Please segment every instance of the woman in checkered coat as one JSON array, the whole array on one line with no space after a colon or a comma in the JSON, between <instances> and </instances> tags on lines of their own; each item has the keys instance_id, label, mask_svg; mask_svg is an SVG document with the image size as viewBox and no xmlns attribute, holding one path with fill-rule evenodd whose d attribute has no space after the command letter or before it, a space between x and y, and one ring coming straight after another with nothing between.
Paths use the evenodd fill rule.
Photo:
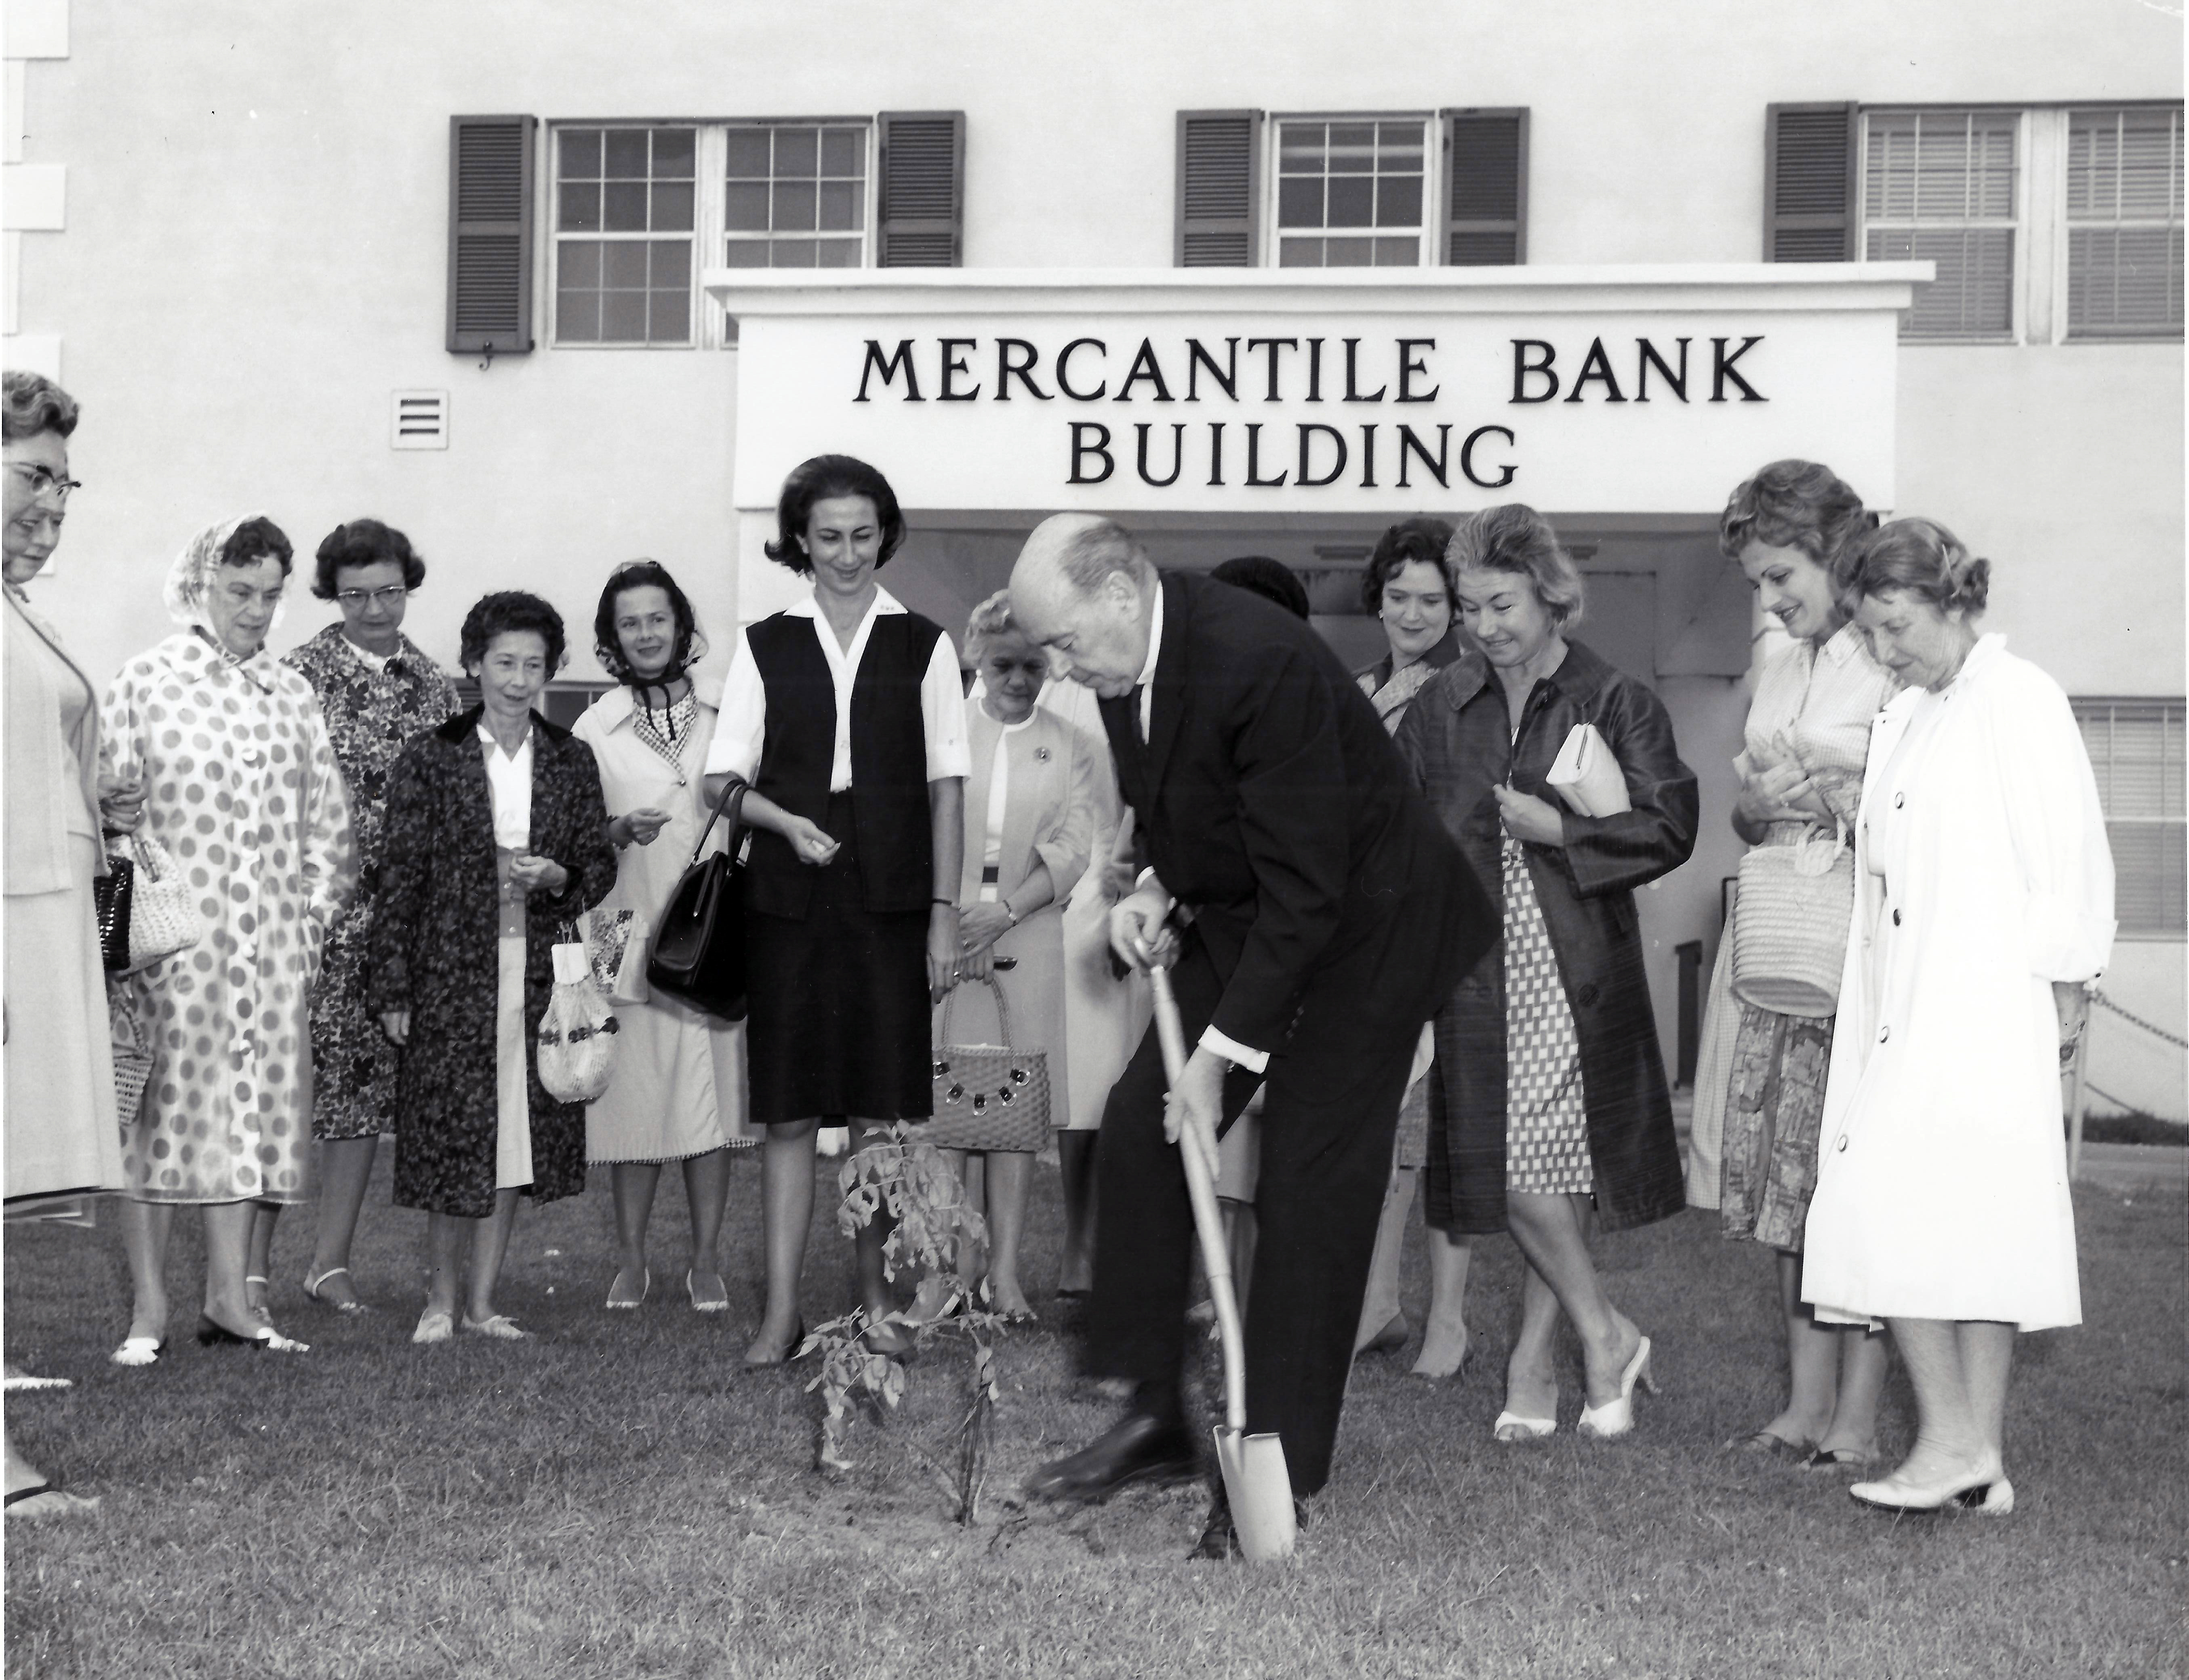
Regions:
<instances>
[{"instance_id":1,"label":"woman in checkered coat","mask_svg":"<svg viewBox=\"0 0 2189 1680\"><path fill-rule=\"evenodd\" d=\"M1606 1298L1587 1247L1590 1219L1610 1230L1670 1217L1685 1205L1682 1170L1631 891L1677 868L1692 852L1698 815L1697 779L1678 757L1668 716L1653 693L1566 636L1581 613L1581 580L1547 523L1530 508L1507 504L1461 522L1447 554L1468 653L1424 686L1394 738L1479 879L1503 882L1504 937L1460 983L1438 1015L1428 1157L1427 1221L1456 1238L1510 1228L1529 1263L1521 1328L1508 1363L1506 1407L1494 1428L1501 1442L1539 1439L1558 1427L1553 1354L1560 1311L1572 1321L1583 1348L1587 1383L1580 1432L1606 1438L1630 1430L1634 1387L1649 1383L1650 1341ZM1592 724L1620 765L1631 810L1588 817L1565 808L1545 779L1570 733Z\"/></svg>"}]
</instances>

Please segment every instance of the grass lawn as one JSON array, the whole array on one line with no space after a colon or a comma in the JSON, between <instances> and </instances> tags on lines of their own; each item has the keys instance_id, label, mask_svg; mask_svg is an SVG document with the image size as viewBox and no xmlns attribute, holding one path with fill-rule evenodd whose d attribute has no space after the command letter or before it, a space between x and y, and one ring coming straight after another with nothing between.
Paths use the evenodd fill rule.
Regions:
<instances>
[{"instance_id":1,"label":"grass lawn","mask_svg":"<svg viewBox=\"0 0 2189 1680\"><path fill-rule=\"evenodd\" d=\"M311 1213L284 1219L275 1301L282 1327L315 1343L301 1360L196 1347L189 1336L201 1257L194 1218L177 1220L174 1345L156 1368L122 1371L105 1360L126 1329L127 1289L115 1231L8 1230L6 1349L34 1371L74 1377L73 1391L11 1396L8 1426L32 1460L105 1502L91 1517L5 1529L7 1672L27 1677L1379 1676L1868 1677L2147 1676L2184 1672L2189 1479L2185 1479L2185 1204L2181 1196L2079 1196L2085 1327L2022 1338L2009 1424L2013 1518L1888 1520L1854 1507L1838 1481L1722 1454L1718 1445L1777 1410L1781 1362L1768 1253L1717 1239L1714 1216L1694 1213L1600 1245L1614 1296L1654 1338L1664 1397L1640 1401L1638 1435L1618 1445L1577 1441L1578 1365L1570 1355L1558 1436L1540 1447L1501 1448L1488 1437L1519 1282L1509 1242L1481 1245L1469 1302L1483 1374L1457 1388L1408 1377L1411 1354L1358 1367L1334 1479L1291 1564L1265 1570L1182 1562L1204 1508L1198 1491L1140 1492L1088 1513L1015 1508L1010 1496L1028 1468L1101 1428L1111 1411L1074 1374L1069 1314L1054 1306L1055 1169L1037 1170L1030 1271L1044 1322L1005 1338L989 1491L969 1529L895 1442L907 1431L938 1442L963 1378L956 1353L914 1366L906 1416L853 1434L857 1473L834 1482L812 1470L819 1403L794 1373L744 1373L737 1358L756 1311L758 1162L741 1157L732 1194L732 1312L710 1321L691 1313L680 1290L682 1196L664 1175L653 1299L636 1314L603 1313L611 1219L604 1174L587 1196L521 1215L501 1302L541 1338L413 1349L421 1216L387 1209L384 1157L357 1255L360 1288L384 1310L354 1323L301 1298ZM849 1300L849 1248L819 1219L806 1282L809 1317ZM1897 1366L1886 1420L1888 1450L1905 1445L1912 1406ZM1406 1299L1417 1315L1426 1287L1415 1242Z\"/></svg>"}]
</instances>

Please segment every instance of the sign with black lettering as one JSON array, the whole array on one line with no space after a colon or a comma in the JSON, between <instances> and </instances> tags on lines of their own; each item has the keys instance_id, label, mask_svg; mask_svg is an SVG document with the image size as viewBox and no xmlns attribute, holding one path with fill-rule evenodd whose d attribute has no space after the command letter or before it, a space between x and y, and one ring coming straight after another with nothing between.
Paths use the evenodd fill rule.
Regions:
<instances>
[{"instance_id":1,"label":"sign with black lettering","mask_svg":"<svg viewBox=\"0 0 2189 1680\"><path fill-rule=\"evenodd\" d=\"M953 510L1405 512L1524 500L1551 512L1712 512L1739 479L1781 455L1821 456L1886 506L1892 499L1898 314L1922 264L1794 269L1760 266L1733 270L1549 271L1534 286L1524 270L1416 274L860 274L819 280L721 270L707 287L738 319L736 504L769 506L789 469L817 452L854 453L888 472L908 506Z\"/></svg>"}]
</instances>

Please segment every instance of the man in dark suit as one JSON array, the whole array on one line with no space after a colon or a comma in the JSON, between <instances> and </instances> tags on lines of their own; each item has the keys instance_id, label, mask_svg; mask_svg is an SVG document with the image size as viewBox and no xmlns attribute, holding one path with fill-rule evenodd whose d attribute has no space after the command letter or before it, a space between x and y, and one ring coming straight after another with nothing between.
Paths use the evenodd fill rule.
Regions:
<instances>
[{"instance_id":1,"label":"man in dark suit","mask_svg":"<svg viewBox=\"0 0 2189 1680\"><path fill-rule=\"evenodd\" d=\"M1186 573L1158 574L1128 534L1106 518L1060 514L1035 529L1015 567L1010 588L1013 616L1064 673L1094 689L1150 867L1111 914L1112 947L1128 963L1168 957L1191 1055L1167 1112L1160 1046L1152 1027L1111 1095L1099 1141L1099 1227L1089 1337L1095 1371L1135 1384L1127 1417L1087 1448L1038 1470L1027 1486L1036 1497L1098 1498L1129 1482L1189 1475L1196 1461L1180 1397L1193 1225L1177 1143L1213 1157L1215 1133L1265 1081L1257 1210L1260 1225L1246 1323L1247 1432L1280 1436L1296 1495L1312 1495L1326 1480L1400 1101L1422 1023L1496 937L1497 915L1450 838L1414 789L1377 716L1332 651L1305 623L1252 595ZM1226 1556L1233 1537L1220 1491L1199 1553ZM1182 906L1183 938L1165 928Z\"/></svg>"}]
</instances>

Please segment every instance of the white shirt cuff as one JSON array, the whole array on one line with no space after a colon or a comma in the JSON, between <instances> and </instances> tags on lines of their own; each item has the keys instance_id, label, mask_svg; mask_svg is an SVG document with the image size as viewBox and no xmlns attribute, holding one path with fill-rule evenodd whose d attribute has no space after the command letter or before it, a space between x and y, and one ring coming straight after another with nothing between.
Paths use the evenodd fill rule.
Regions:
<instances>
[{"instance_id":1,"label":"white shirt cuff","mask_svg":"<svg viewBox=\"0 0 2189 1680\"><path fill-rule=\"evenodd\" d=\"M1212 1025L1205 1029L1199 1042L1200 1046L1231 1062L1257 1073L1265 1073L1270 1052L1248 1048L1221 1032Z\"/></svg>"}]
</instances>

